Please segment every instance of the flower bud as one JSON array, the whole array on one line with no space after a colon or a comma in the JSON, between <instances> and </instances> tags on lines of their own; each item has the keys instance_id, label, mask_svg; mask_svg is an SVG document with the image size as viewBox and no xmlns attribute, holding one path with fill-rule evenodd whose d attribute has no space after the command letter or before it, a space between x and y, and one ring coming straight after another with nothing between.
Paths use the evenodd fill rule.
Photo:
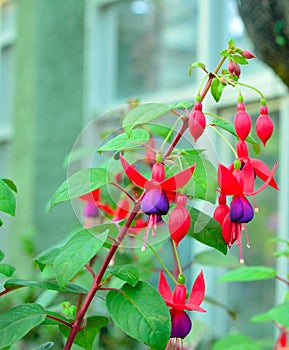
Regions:
<instances>
[{"instance_id":1,"label":"flower bud","mask_svg":"<svg viewBox=\"0 0 289 350\"><path fill-rule=\"evenodd\" d=\"M206 121L204 113L202 111L202 103L200 102L196 102L192 111L190 112L189 117L189 128L190 132L193 137L195 142L197 141L199 137L203 134L206 125Z\"/></svg>"},{"instance_id":2,"label":"flower bud","mask_svg":"<svg viewBox=\"0 0 289 350\"><path fill-rule=\"evenodd\" d=\"M246 139L250 132L252 123L250 115L245 111L245 106L243 102L239 102L237 105L237 112L234 119L234 124L235 130L237 134L241 141L243 141Z\"/></svg>"},{"instance_id":3,"label":"flower bud","mask_svg":"<svg viewBox=\"0 0 289 350\"><path fill-rule=\"evenodd\" d=\"M177 246L179 243L185 236L189 230L190 226L190 216L188 210L183 206L181 206L177 205L171 212L168 221L168 226L171 238L175 243Z\"/></svg>"},{"instance_id":4,"label":"flower bud","mask_svg":"<svg viewBox=\"0 0 289 350\"><path fill-rule=\"evenodd\" d=\"M274 129L274 125L272 120L269 116L268 114L268 110L267 106L261 106L260 109L260 114L256 122L256 132L259 138L262 142L265 147L267 142L269 140L272 135Z\"/></svg>"},{"instance_id":5,"label":"flower bud","mask_svg":"<svg viewBox=\"0 0 289 350\"><path fill-rule=\"evenodd\" d=\"M249 59L256 58L256 56L254 54L247 50L243 50L241 54L244 58Z\"/></svg>"}]
</instances>

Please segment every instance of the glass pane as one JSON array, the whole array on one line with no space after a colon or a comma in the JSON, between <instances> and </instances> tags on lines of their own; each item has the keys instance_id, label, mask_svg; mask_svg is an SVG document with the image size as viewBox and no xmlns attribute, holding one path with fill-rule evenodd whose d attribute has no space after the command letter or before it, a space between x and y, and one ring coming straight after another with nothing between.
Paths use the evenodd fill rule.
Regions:
<instances>
[{"instance_id":1,"label":"glass pane","mask_svg":"<svg viewBox=\"0 0 289 350\"><path fill-rule=\"evenodd\" d=\"M137 0L118 3L114 9L117 11L117 18L118 22L117 29L118 38L117 79L116 97L126 97L137 94L148 93L173 88L177 88L192 83L192 78L188 78L188 69L195 58L197 37L197 1L187 0L177 0L173 2L167 1Z\"/></svg>"}]
</instances>

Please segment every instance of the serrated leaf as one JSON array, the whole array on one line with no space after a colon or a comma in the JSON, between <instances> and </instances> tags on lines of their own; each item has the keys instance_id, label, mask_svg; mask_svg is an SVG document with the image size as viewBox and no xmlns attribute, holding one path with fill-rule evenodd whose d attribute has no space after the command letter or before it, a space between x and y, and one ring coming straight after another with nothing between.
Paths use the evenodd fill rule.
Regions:
<instances>
[{"instance_id":1,"label":"serrated leaf","mask_svg":"<svg viewBox=\"0 0 289 350\"><path fill-rule=\"evenodd\" d=\"M11 216L15 216L16 206L16 202L14 194L10 187L4 181L0 179L0 211L4 212L11 215Z\"/></svg>"},{"instance_id":2,"label":"serrated leaf","mask_svg":"<svg viewBox=\"0 0 289 350\"><path fill-rule=\"evenodd\" d=\"M126 133L130 136L133 129L134 128L138 125L144 124L156 119L157 118L167 113L172 108L168 105L159 103L148 103L139 106L133 109L127 114L123 120L123 127Z\"/></svg>"},{"instance_id":3,"label":"serrated leaf","mask_svg":"<svg viewBox=\"0 0 289 350\"><path fill-rule=\"evenodd\" d=\"M53 263L55 259L60 253L62 251L62 247L55 247L51 248L38 255L34 260L35 263L37 264L41 271L43 271L46 266L49 265L53 265Z\"/></svg>"},{"instance_id":4,"label":"serrated leaf","mask_svg":"<svg viewBox=\"0 0 289 350\"><path fill-rule=\"evenodd\" d=\"M8 290L11 289L17 289L23 287L33 287L48 290L52 290L66 292L68 293L87 294L88 291L80 286L76 284L72 283L67 283L65 287L61 289L57 281L53 280L33 281L35 280L14 279L10 279L5 282L4 287L4 288Z\"/></svg>"},{"instance_id":5,"label":"serrated leaf","mask_svg":"<svg viewBox=\"0 0 289 350\"><path fill-rule=\"evenodd\" d=\"M222 231L221 227L217 221L200 211L192 207L189 211L191 219L191 224L190 228L188 232L188 236L192 237L206 245L214 248L225 254L227 253L227 246L223 239L222 235Z\"/></svg>"},{"instance_id":6,"label":"serrated leaf","mask_svg":"<svg viewBox=\"0 0 289 350\"><path fill-rule=\"evenodd\" d=\"M99 251L103 245L106 239L108 234L108 230L101 234L95 235L88 230L82 230L71 237L69 241L63 246L62 251L56 258L53 265L55 269L56 274L56 278L61 288L63 288L71 278L75 276L84 266Z\"/></svg>"},{"instance_id":7,"label":"serrated leaf","mask_svg":"<svg viewBox=\"0 0 289 350\"><path fill-rule=\"evenodd\" d=\"M14 343L22 338L33 328L37 326L42 323L45 319L46 315L44 309L40 305L36 304L24 304L15 307L5 312L0 315L0 348L6 347Z\"/></svg>"},{"instance_id":8,"label":"serrated leaf","mask_svg":"<svg viewBox=\"0 0 289 350\"><path fill-rule=\"evenodd\" d=\"M52 342L47 342L34 349L35 350L46 350L50 349L54 347L54 343Z\"/></svg>"},{"instance_id":9,"label":"serrated leaf","mask_svg":"<svg viewBox=\"0 0 289 350\"><path fill-rule=\"evenodd\" d=\"M17 187L15 183L11 180L10 179L2 178L2 181L6 183L9 187L10 189L16 193L17 193Z\"/></svg>"},{"instance_id":10,"label":"serrated leaf","mask_svg":"<svg viewBox=\"0 0 289 350\"><path fill-rule=\"evenodd\" d=\"M213 350L261 350L259 346L255 344L254 343L252 339L248 337L241 334L236 334L234 335L230 335L218 340L213 346L212 349Z\"/></svg>"},{"instance_id":11,"label":"serrated leaf","mask_svg":"<svg viewBox=\"0 0 289 350\"><path fill-rule=\"evenodd\" d=\"M238 259L231 255L225 256L214 250L207 250L209 251L204 251L194 256L194 263L211 266L218 267L231 268L235 268L240 267L240 263Z\"/></svg>"},{"instance_id":12,"label":"serrated leaf","mask_svg":"<svg viewBox=\"0 0 289 350\"><path fill-rule=\"evenodd\" d=\"M13 266L9 264L3 263L1 264L0 265L0 274L2 274L6 276L6 277L10 277L14 274L15 270L16 270L14 266Z\"/></svg>"},{"instance_id":13,"label":"serrated leaf","mask_svg":"<svg viewBox=\"0 0 289 350\"><path fill-rule=\"evenodd\" d=\"M131 285L131 286L135 286L138 283L139 279L139 272L137 268L133 265L129 264L128 265L110 266L108 267L107 271L123 281L124 281Z\"/></svg>"},{"instance_id":14,"label":"serrated leaf","mask_svg":"<svg viewBox=\"0 0 289 350\"><path fill-rule=\"evenodd\" d=\"M115 291L110 291L107 295L106 302L108 311L112 318L115 324L130 336L156 350L163 350L165 348L170 336L171 324L169 311L164 301L158 292L149 284L145 282L139 282L134 288L128 284L126 284L121 288L121 292Z\"/></svg>"},{"instance_id":15,"label":"serrated leaf","mask_svg":"<svg viewBox=\"0 0 289 350\"><path fill-rule=\"evenodd\" d=\"M245 267L244 265L244 267L231 271L222 276L219 280L219 282L226 282L247 281L253 281L273 278L276 276L277 272L275 269L267 267L261 266L253 266Z\"/></svg>"},{"instance_id":16,"label":"serrated leaf","mask_svg":"<svg viewBox=\"0 0 289 350\"><path fill-rule=\"evenodd\" d=\"M114 182L114 177L110 172L105 169L101 168L89 168L87 169L83 169L69 177L66 181L64 181L61 185L56 191L52 198L50 205L51 208L57 204L62 202L71 200L71 199L80 197L80 196L90 192L106 184Z\"/></svg>"},{"instance_id":17,"label":"serrated leaf","mask_svg":"<svg viewBox=\"0 0 289 350\"><path fill-rule=\"evenodd\" d=\"M220 82L218 78L214 78L212 81L211 88L211 93L216 102L219 102L220 99L224 88L227 85Z\"/></svg>"},{"instance_id":18,"label":"serrated leaf","mask_svg":"<svg viewBox=\"0 0 289 350\"><path fill-rule=\"evenodd\" d=\"M74 341L75 344L86 350L93 350L93 344L97 334L101 328L107 325L109 321L107 317L101 316L91 316L86 319L86 324L85 328L78 332L78 333ZM70 329L64 325L60 325L59 328L62 334L66 337L68 337Z\"/></svg>"},{"instance_id":19,"label":"serrated leaf","mask_svg":"<svg viewBox=\"0 0 289 350\"><path fill-rule=\"evenodd\" d=\"M149 141L150 136L148 131L141 129L137 128L139 129L133 129L129 137L125 132L119 135L118 135L100 147L97 151L118 151L131 148L142 145Z\"/></svg>"},{"instance_id":20,"label":"serrated leaf","mask_svg":"<svg viewBox=\"0 0 289 350\"><path fill-rule=\"evenodd\" d=\"M206 67L204 63L196 61L197 62L193 62L190 67L189 70L189 76L191 76L192 72L193 69L195 68L206 69Z\"/></svg>"},{"instance_id":21,"label":"serrated leaf","mask_svg":"<svg viewBox=\"0 0 289 350\"><path fill-rule=\"evenodd\" d=\"M276 322L287 328L289 328L289 304L281 304L283 305L279 305L269 310L267 314L268 314L269 317Z\"/></svg>"},{"instance_id":22,"label":"serrated leaf","mask_svg":"<svg viewBox=\"0 0 289 350\"><path fill-rule=\"evenodd\" d=\"M212 121L212 125L216 126L228 132L237 137L237 135L234 128L234 125L226 121L218 120L220 119L216 119ZM253 137L251 133L250 133L248 137L247 136L246 141L252 144L255 149L255 153L259 153L260 151L260 146L256 139Z\"/></svg>"}]
</instances>

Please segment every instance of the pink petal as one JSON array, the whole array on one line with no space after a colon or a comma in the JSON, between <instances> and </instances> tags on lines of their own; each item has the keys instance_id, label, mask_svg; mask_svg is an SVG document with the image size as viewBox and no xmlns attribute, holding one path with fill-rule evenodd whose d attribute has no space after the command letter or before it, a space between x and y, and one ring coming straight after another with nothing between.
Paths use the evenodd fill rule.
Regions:
<instances>
[{"instance_id":1,"label":"pink petal","mask_svg":"<svg viewBox=\"0 0 289 350\"><path fill-rule=\"evenodd\" d=\"M254 189L254 184L255 176L253 167L251 163L247 161L242 169L242 171L244 182L244 192L252 192Z\"/></svg>"},{"instance_id":2,"label":"pink petal","mask_svg":"<svg viewBox=\"0 0 289 350\"><path fill-rule=\"evenodd\" d=\"M191 167L189 167L178 173L173 176L172 176L160 183L161 187L164 191L173 191L184 186L191 178L195 168L196 164L195 162Z\"/></svg>"},{"instance_id":3,"label":"pink petal","mask_svg":"<svg viewBox=\"0 0 289 350\"><path fill-rule=\"evenodd\" d=\"M128 177L135 185L139 187L144 188L147 183L150 182L150 181L141 175L133 166L128 163L124 157L120 154L120 158L122 166L125 172Z\"/></svg>"},{"instance_id":4,"label":"pink petal","mask_svg":"<svg viewBox=\"0 0 289 350\"><path fill-rule=\"evenodd\" d=\"M97 202L99 200L100 196L100 190L99 188L95 190L85 194L79 197L77 197L81 200L89 202Z\"/></svg>"},{"instance_id":5,"label":"pink petal","mask_svg":"<svg viewBox=\"0 0 289 350\"><path fill-rule=\"evenodd\" d=\"M219 164L218 169L218 183L222 194L227 195L235 195L242 194L243 190L242 187L237 180L230 170L228 168L221 164Z\"/></svg>"},{"instance_id":6,"label":"pink petal","mask_svg":"<svg viewBox=\"0 0 289 350\"><path fill-rule=\"evenodd\" d=\"M167 305L172 306L173 304L173 295L166 279L161 269L160 274L159 282L158 289L158 290L161 295L165 301Z\"/></svg>"},{"instance_id":7,"label":"pink petal","mask_svg":"<svg viewBox=\"0 0 289 350\"><path fill-rule=\"evenodd\" d=\"M205 285L204 278L202 270L199 275L197 277L193 285L191 293L188 301L186 305L186 309L190 310L201 311L206 311L198 306L202 303L203 299L204 301L205 291Z\"/></svg>"},{"instance_id":8,"label":"pink petal","mask_svg":"<svg viewBox=\"0 0 289 350\"><path fill-rule=\"evenodd\" d=\"M250 158L250 161L255 171L257 176L264 181L266 181L269 176L271 175L271 171L266 164L262 161L258 159ZM272 178L269 183L269 185L278 190L279 190L279 188L274 178Z\"/></svg>"}]
</instances>

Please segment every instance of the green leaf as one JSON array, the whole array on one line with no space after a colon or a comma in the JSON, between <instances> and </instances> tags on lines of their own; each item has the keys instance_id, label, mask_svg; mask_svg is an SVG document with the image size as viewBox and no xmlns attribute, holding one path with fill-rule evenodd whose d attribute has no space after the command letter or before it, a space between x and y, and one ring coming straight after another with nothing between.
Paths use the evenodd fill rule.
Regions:
<instances>
[{"instance_id":1,"label":"green leaf","mask_svg":"<svg viewBox=\"0 0 289 350\"><path fill-rule=\"evenodd\" d=\"M81 346L83 349L88 350L93 350L93 344L97 334L101 328L107 325L109 321L107 317L101 316L91 316L86 319L86 324L85 328L80 331L77 335L74 341L75 344ZM70 329L69 327L60 324L59 328L62 334L66 337L68 337Z\"/></svg>"},{"instance_id":2,"label":"green leaf","mask_svg":"<svg viewBox=\"0 0 289 350\"><path fill-rule=\"evenodd\" d=\"M269 310L268 313L267 313L270 318L276 322L287 328L289 328L289 305L288 303L286 304L279 305Z\"/></svg>"},{"instance_id":3,"label":"green leaf","mask_svg":"<svg viewBox=\"0 0 289 350\"><path fill-rule=\"evenodd\" d=\"M2 261L5 255L4 255L3 251L0 250L0 263Z\"/></svg>"},{"instance_id":4,"label":"green leaf","mask_svg":"<svg viewBox=\"0 0 289 350\"><path fill-rule=\"evenodd\" d=\"M214 250L207 250L195 255L194 258L194 263L211 266L217 267L232 268L236 268L240 267L240 263L238 259L231 255L225 256Z\"/></svg>"},{"instance_id":5,"label":"green leaf","mask_svg":"<svg viewBox=\"0 0 289 350\"><path fill-rule=\"evenodd\" d=\"M226 121L216 119L212 121L212 125L216 126L228 132L237 137L237 135L234 128L234 125ZM254 148L255 153L259 153L260 151L260 146L258 142L256 140L250 133L246 140L248 142L252 144Z\"/></svg>"},{"instance_id":6,"label":"green leaf","mask_svg":"<svg viewBox=\"0 0 289 350\"><path fill-rule=\"evenodd\" d=\"M261 323L265 322L272 321L271 317L269 317L268 313L262 313L260 314L254 315L251 319L250 321L253 323Z\"/></svg>"},{"instance_id":7,"label":"green leaf","mask_svg":"<svg viewBox=\"0 0 289 350\"><path fill-rule=\"evenodd\" d=\"M211 93L216 102L219 102L220 99L224 88L227 85L223 83L217 78L215 78L212 80L211 89Z\"/></svg>"},{"instance_id":8,"label":"green leaf","mask_svg":"<svg viewBox=\"0 0 289 350\"><path fill-rule=\"evenodd\" d=\"M10 179L2 178L2 181L6 183L9 187L10 189L16 193L17 193L17 187L15 183L11 180Z\"/></svg>"},{"instance_id":9,"label":"green leaf","mask_svg":"<svg viewBox=\"0 0 289 350\"><path fill-rule=\"evenodd\" d=\"M220 56L228 57L229 55L228 51L229 50L225 49L220 52Z\"/></svg>"},{"instance_id":10,"label":"green leaf","mask_svg":"<svg viewBox=\"0 0 289 350\"><path fill-rule=\"evenodd\" d=\"M276 276L277 272L275 269L267 267L261 266L253 266L245 267L244 265L244 267L231 271L222 276L219 280L219 282L225 282L246 281L253 281L273 278Z\"/></svg>"},{"instance_id":11,"label":"green leaf","mask_svg":"<svg viewBox=\"0 0 289 350\"><path fill-rule=\"evenodd\" d=\"M34 260L35 263L37 264L41 271L43 271L46 266L49 265L53 265L53 263L55 259L60 253L62 251L62 247L53 247L39 254Z\"/></svg>"},{"instance_id":12,"label":"green leaf","mask_svg":"<svg viewBox=\"0 0 289 350\"><path fill-rule=\"evenodd\" d=\"M133 109L127 114L123 120L123 127L126 133L130 136L133 129L135 127L142 124L147 123L167 113L171 108L171 106L165 104L157 103L148 103L139 106Z\"/></svg>"},{"instance_id":13,"label":"green leaf","mask_svg":"<svg viewBox=\"0 0 289 350\"><path fill-rule=\"evenodd\" d=\"M195 68L200 68L204 70L206 69L206 67L204 63L196 61L197 62L193 62L190 67L189 70L189 76L193 75L192 74L192 70Z\"/></svg>"},{"instance_id":14,"label":"green leaf","mask_svg":"<svg viewBox=\"0 0 289 350\"><path fill-rule=\"evenodd\" d=\"M101 168L87 168L79 171L71 176L65 181L62 184L56 191L51 201L50 206L51 208L57 204L66 201L73 199L90 192L106 184L114 182L114 177L110 172L105 169Z\"/></svg>"},{"instance_id":15,"label":"green leaf","mask_svg":"<svg viewBox=\"0 0 289 350\"><path fill-rule=\"evenodd\" d=\"M34 349L35 350L46 350L50 349L54 347L54 343L52 342L47 342Z\"/></svg>"},{"instance_id":16,"label":"green leaf","mask_svg":"<svg viewBox=\"0 0 289 350\"><path fill-rule=\"evenodd\" d=\"M170 110L175 109L180 109L189 108L193 106L194 104L194 102L182 101L183 102L179 101L181 102L177 102L169 105L170 109Z\"/></svg>"},{"instance_id":17,"label":"green leaf","mask_svg":"<svg viewBox=\"0 0 289 350\"><path fill-rule=\"evenodd\" d=\"M77 274L91 258L95 256L97 252L101 249L106 239L108 234L108 230L101 234L97 235L92 234L89 230L82 230L74 235L64 246L61 253L57 256L54 262L54 266L57 280L61 288L63 288L69 280Z\"/></svg>"},{"instance_id":18,"label":"green leaf","mask_svg":"<svg viewBox=\"0 0 289 350\"><path fill-rule=\"evenodd\" d=\"M4 212L13 216L15 216L16 206L16 202L14 194L10 187L8 186L6 182L0 179L0 211Z\"/></svg>"},{"instance_id":19,"label":"green leaf","mask_svg":"<svg viewBox=\"0 0 289 350\"><path fill-rule=\"evenodd\" d=\"M8 290L11 289L17 289L23 287L33 287L42 289L60 291L69 293L86 294L87 294L88 291L80 286L76 284L72 283L67 283L65 287L61 288L57 282L58 281L48 280L38 281L19 279L10 279L5 282L4 287L4 288Z\"/></svg>"},{"instance_id":20,"label":"green leaf","mask_svg":"<svg viewBox=\"0 0 289 350\"><path fill-rule=\"evenodd\" d=\"M44 309L40 305L36 304L24 304L15 307L5 312L0 315L0 348L6 347L16 342L22 338L33 328L37 326L42 323L45 319L46 315Z\"/></svg>"},{"instance_id":21,"label":"green leaf","mask_svg":"<svg viewBox=\"0 0 289 350\"><path fill-rule=\"evenodd\" d=\"M189 209L191 220L191 225L189 230L188 235L194 238L202 243L206 245L214 248L225 254L227 253L227 246L223 239L221 227L217 221L205 214L194 208Z\"/></svg>"},{"instance_id":22,"label":"green leaf","mask_svg":"<svg viewBox=\"0 0 289 350\"><path fill-rule=\"evenodd\" d=\"M100 147L97 151L119 151L125 149L134 148L134 147L142 145L149 141L150 136L148 131L141 129L137 128L139 129L133 129L129 137L125 132L119 135L118 135Z\"/></svg>"},{"instance_id":23,"label":"green leaf","mask_svg":"<svg viewBox=\"0 0 289 350\"><path fill-rule=\"evenodd\" d=\"M239 55L235 55L231 56L233 61L239 64L243 65L247 65L248 63L248 61L243 56Z\"/></svg>"},{"instance_id":24,"label":"green leaf","mask_svg":"<svg viewBox=\"0 0 289 350\"><path fill-rule=\"evenodd\" d=\"M157 124L153 123L155 124L148 124L143 127L148 130L154 136L159 136L163 138L166 138L169 133L171 132L171 128L165 125L161 124ZM172 140L175 133L174 131L168 139L168 143L169 142Z\"/></svg>"},{"instance_id":25,"label":"green leaf","mask_svg":"<svg viewBox=\"0 0 289 350\"><path fill-rule=\"evenodd\" d=\"M214 345L213 344L212 350L261 350L259 346L255 345L252 339L244 335L240 334L233 334L235 335L230 335L218 340Z\"/></svg>"},{"instance_id":26,"label":"green leaf","mask_svg":"<svg viewBox=\"0 0 289 350\"><path fill-rule=\"evenodd\" d=\"M234 49L235 47L235 43L233 39L231 37L228 41L228 45L230 49Z\"/></svg>"},{"instance_id":27,"label":"green leaf","mask_svg":"<svg viewBox=\"0 0 289 350\"><path fill-rule=\"evenodd\" d=\"M169 311L164 301L158 292L149 284L145 282L139 282L135 287L125 284L119 292L112 290L107 295L106 302L108 311L112 318L115 324L130 336L156 350L164 350L169 339L171 328L171 324Z\"/></svg>"},{"instance_id":28,"label":"green leaf","mask_svg":"<svg viewBox=\"0 0 289 350\"><path fill-rule=\"evenodd\" d=\"M133 265L129 264L128 265L110 266L108 267L107 271L122 280L126 282L132 286L134 286L138 283L139 279L139 272L137 268Z\"/></svg>"},{"instance_id":29,"label":"green leaf","mask_svg":"<svg viewBox=\"0 0 289 350\"><path fill-rule=\"evenodd\" d=\"M13 266L9 264L4 263L0 264L0 273L6 276L6 277L10 277L14 274L15 270L16 270L14 266Z\"/></svg>"}]
</instances>

